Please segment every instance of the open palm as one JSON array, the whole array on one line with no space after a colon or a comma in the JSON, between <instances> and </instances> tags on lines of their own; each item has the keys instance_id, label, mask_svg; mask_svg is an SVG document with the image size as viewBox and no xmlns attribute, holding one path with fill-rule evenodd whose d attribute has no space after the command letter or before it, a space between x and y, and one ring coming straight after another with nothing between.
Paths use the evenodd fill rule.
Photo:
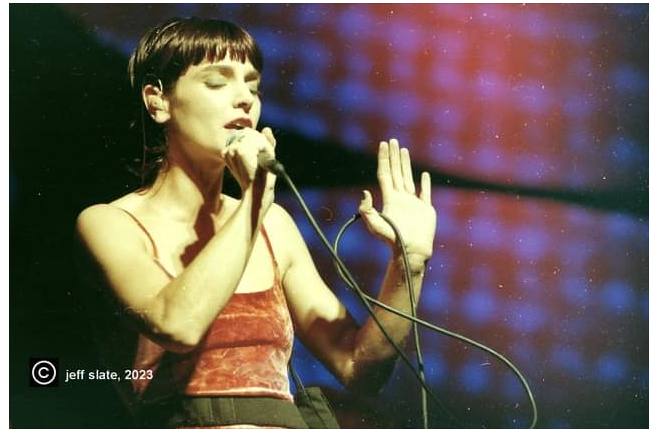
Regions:
<instances>
[{"instance_id":1,"label":"open palm","mask_svg":"<svg viewBox=\"0 0 659 437\"><path fill-rule=\"evenodd\" d=\"M377 175L383 199L383 213L394 222L401 234L408 253L422 256L427 259L432 255L432 251L437 219L436 212L431 202L431 186L430 175L424 172L421 177L421 189L417 197L412 174L409 152L406 148L399 148L398 141L394 139L387 142L381 142L378 151L378 164ZM372 197L369 191L364 191L364 198L360 205L360 212L371 232L389 245L395 253L398 249L395 234L391 227L377 212L373 207Z\"/></svg>"}]
</instances>

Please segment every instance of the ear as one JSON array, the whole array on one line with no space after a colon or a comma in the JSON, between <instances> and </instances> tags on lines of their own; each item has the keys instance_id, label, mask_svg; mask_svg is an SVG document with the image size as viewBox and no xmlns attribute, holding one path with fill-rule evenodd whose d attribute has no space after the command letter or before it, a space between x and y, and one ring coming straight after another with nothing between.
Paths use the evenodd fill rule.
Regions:
<instances>
[{"instance_id":1,"label":"ear","mask_svg":"<svg viewBox=\"0 0 659 437\"><path fill-rule=\"evenodd\" d=\"M143 101L148 112L156 123L165 123L170 119L169 106L169 102L162 90L155 85L148 84L144 86L142 93Z\"/></svg>"}]
</instances>

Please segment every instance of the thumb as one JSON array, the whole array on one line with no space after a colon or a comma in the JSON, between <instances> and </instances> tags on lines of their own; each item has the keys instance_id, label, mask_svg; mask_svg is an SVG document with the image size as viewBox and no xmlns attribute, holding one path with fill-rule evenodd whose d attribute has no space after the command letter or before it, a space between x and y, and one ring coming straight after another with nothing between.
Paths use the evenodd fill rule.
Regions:
<instances>
[{"instance_id":1,"label":"thumb","mask_svg":"<svg viewBox=\"0 0 659 437\"><path fill-rule=\"evenodd\" d=\"M373 202L371 194L368 190L364 190L362 199L359 206L359 212L369 228L369 229L373 230L375 225L376 229L382 220L377 211L373 206Z\"/></svg>"},{"instance_id":2,"label":"thumb","mask_svg":"<svg viewBox=\"0 0 659 437\"><path fill-rule=\"evenodd\" d=\"M372 197L368 190L363 190L363 196L359 206L359 211L362 215L371 214L373 213L372 208L373 210Z\"/></svg>"},{"instance_id":3,"label":"thumb","mask_svg":"<svg viewBox=\"0 0 659 437\"><path fill-rule=\"evenodd\" d=\"M368 190L363 190L363 197L360 203L359 211L367 227L371 233L384 240L389 244L395 237L389 228L389 226L380 216L377 210L373 206L372 196Z\"/></svg>"},{"instance_id":4,"label":"thumb","mask_svg":"<svg viewBox=\"0 0 659 437\"><path fill-rule=\"evenodd\" d=\"M264 128L263 128L261 132L267 139L273 147L276 147L276 140L271 129L272 128L266 127Z\"/></svg>"}]
</instances>

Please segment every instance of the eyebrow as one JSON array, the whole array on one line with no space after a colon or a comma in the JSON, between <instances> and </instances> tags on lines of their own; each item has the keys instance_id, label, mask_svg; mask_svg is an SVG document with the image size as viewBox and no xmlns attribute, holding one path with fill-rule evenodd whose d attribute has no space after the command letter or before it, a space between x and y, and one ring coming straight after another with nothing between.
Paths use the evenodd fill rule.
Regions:
<instances>
[{"instance_id":1,"label":"eyebrow","mask_svg":"<svg viewBox=\"0 0 659 437\"><path fill-rule=\"evenodd\" d=\"M213 70L218 71L225 76L230 77L235 76L235 71L233 67L226 65L210 65L203 68L199 73L200 74ZM261 76L256 70L250 70L245 76L245 80L248 81L259 80Z\"/></svg>"}]
</instances>

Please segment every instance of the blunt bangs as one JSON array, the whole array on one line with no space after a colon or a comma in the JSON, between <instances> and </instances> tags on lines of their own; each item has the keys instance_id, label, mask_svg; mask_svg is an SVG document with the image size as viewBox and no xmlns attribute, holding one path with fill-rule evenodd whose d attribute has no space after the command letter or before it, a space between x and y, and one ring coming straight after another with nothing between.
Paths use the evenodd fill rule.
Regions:
<instances>
[{"instance_id":1,"label":"blunt bangs","mask_svg":"<svg viewBox=\"0 0 659 437\"><path fill-rule=\"evenodd\" d=\"M228 52L230 59L241 62L249 61L260 74L263 69L263 59L261 51L253 38L242 28L227 21L193 18L173 19L147 33L140 42L129 63L129 73L134 90L141 92L141 88L155 78L162 80L165 90L169 91L181 75L185 74L188 68L194 65L198 65L204 61L214 62L223 60Z\"/></svg>"}]
</instances>

